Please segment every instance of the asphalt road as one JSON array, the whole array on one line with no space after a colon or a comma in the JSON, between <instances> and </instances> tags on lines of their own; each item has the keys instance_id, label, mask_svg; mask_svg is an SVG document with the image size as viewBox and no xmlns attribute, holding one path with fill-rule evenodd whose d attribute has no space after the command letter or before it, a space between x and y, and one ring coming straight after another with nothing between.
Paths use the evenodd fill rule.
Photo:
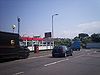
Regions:
<instances>
[{"instance_id":1,"label":"asphalt road","mask_svg":"<svg viewBox=\"0 0 100 75\"><path fill-rule=\"evenodd\" d=\"M32 54L28 57L30 58L17 60L6 62L0 63L0 75L100 75L100 49L81 49L81 51L74 51L73 56L71 56L63 58L52 58L51 53L51 51L49 51L41 52L37 54L31 53Z\"/></svg>"}]
</instances>

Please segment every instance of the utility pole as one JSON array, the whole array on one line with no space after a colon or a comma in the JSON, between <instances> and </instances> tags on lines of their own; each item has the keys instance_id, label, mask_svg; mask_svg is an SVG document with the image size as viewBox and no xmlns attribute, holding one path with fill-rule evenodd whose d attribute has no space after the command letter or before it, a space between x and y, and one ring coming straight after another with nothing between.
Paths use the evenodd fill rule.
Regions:
<instances>
[{"instance_id":1,"label":"utility pole","mask_svg":"<svg viewBox=\"0 0 100 75\"><path fill-rule=\"evenodd\" d=\"M54 48L54 38L53 40L54 36L54 28L53 24L54 20L53 21L54 16L57 16L59 14L56 14L52 15L52 38L53 42L52 40L53 46Z\"/></svg>"},{"instance_id":2,"label":"utility pole","mask_svg":"<svg viewBox=\"0 0 100 75\"><path fill-rule=\"evenodd\" d=\"M53 20L55 15L56 16L59 14L55 14L53 15L52 16L52 39L54 36L54 28L53 24L54 20Z\"/></svg>"},{"instance_id":3,"label":"utility pole","mask_svg":"<svg viewBox=\"0 0 100 75\"><path fill-rule=\"evenodd\" d=\"M18 25L18 34L20 34L20 19L21 18L17 17Z\"/></svg>"}]
</instances>

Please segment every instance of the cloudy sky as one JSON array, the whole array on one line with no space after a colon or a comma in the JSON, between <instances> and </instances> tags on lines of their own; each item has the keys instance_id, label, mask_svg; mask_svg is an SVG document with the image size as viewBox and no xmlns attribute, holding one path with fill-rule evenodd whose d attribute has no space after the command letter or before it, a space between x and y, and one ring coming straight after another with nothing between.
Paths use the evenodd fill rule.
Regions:
<instances>
[{"instance_id":1,"label":"cloudy sky","mask_svg":"<svg viewBox=\"0 0 100 75\"><path fill-rule=\"evenodd\" d=\"M52 15L56 14L60 14L56 16L54 16L54 37L71 38L75 37L76 36L80 33L86 33L90 35L94 33L100 33L100 0L0 0L0 31L12 32L12 25L15 24L16 26L15 32L17 33L18 31L17 17L19 17L21 18L20 29L20 34L23 35L29 36L36 35L41 35L43 38L45 32L51 32L52 22Z\"/></svg>"}]
</instances>

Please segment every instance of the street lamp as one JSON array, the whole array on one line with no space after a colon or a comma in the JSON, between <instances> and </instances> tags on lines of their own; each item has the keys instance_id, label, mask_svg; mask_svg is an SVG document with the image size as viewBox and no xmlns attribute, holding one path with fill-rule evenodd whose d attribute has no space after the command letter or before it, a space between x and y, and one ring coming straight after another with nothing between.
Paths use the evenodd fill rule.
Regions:
<instances>
[{"instance_id":1,"label":"street lamp","mask_svg":"<svg viewBox=\"0 0 100 75\"><path fill-rule=\"evenodd\" d=\"M56 14L52 15L52 38L53 48L54 46L54 38L53 40L54 36L54 32L53 25L53 20L54 16L57 16L59 14Z\"/></svg>"},{"instance_id":2,"label":"street lamp","mask_svg":"<svg viewBox=\"0 0 100 75\"><path fill-rule=\"evenodd\" d=\"M17 17L18 25L18 34L20 34L20 17Z\"/></svg>"},{"instance_id":3,"label":"street lamp","mask_svg":"<svg viewBox=\"0 0 100 75\"><path fill-rule=\"evenodd\" d=\"M60 15L59 14L55 14L53 15L52 16L52 39L54 37L54 33L53 24L53 20L54 16Z\"/></svg>"},{"instance_id":4,"label":"street lamp","mask_svg":"<svg viewBox=\"0 0 100 75\"><path fill-rule=\"evenodd\" d=\"M16 27L16 25L12 25L13 32L14 34L14 30Z\"/></svg>"}]
</instances>

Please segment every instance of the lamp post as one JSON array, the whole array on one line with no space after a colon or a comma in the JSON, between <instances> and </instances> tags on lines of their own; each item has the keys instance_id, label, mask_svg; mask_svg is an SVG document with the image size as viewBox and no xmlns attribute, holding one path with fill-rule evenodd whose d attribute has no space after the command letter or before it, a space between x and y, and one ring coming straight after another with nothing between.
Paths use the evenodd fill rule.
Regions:
<instances>
[{"instance_id":1,"label":"lamp post","mask_svg":"<svg viewBox=\"0 0 100 75\"><path fill-rule=\"evenodd\" d=\"M20 34L20 17L17 17L18 25L18 34Z\"/></svg>"},{"instance_id":2,"label":"lamp post","mask_svg":"<svg viewBox=\"0 0 100 75\"><path fill-rule=\"evenodd\" d=\"M53 42L52 40L53 46L54 48L54 38L53 40L54 36L54 28L53 23L54 21L53 20L54 16L57 16L59 14L56 14L52 15L52 38Z\"/></svg>"},{"instance_id":3,"label":"lamp post","mask_svg":"<svg viewBox=\"0 0 100 75\"><path fill-rule=\"evenodd\" d=\"M16 25L12 25L13 32L14 34L14 30L16 27Z\"/></svg>"},{"instance_id":4,"label":"lamp post","mask_svg":"<svg viewBox=\"0 0 100 75\"><path fill-rule=\"evenodd\" d=\"M57 16L59 14L56 14L52 15L52 39L54 36L54 29L53 26L54 28L53 24L53 20L54 16Z\"/></svg>"}]
</instances>

